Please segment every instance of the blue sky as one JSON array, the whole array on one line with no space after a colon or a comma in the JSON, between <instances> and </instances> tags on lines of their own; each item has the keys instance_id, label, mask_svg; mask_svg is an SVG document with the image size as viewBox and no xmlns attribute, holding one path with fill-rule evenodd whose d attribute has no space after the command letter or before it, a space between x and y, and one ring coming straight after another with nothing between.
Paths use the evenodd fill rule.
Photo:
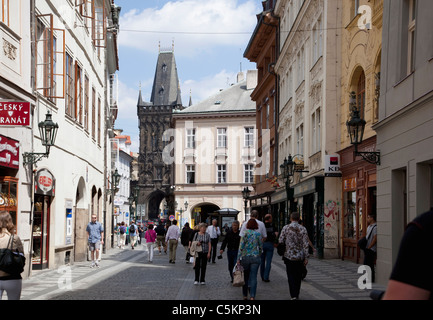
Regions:
<instances>
[{"instance_id":1,"label":"blue sky","mask_svg":"<svg viewBox=\"0 0 433 320\"><path fill-rule=\"evenodd\" d=\"M140 82L144 100L149 102L160 44L162 49L171 48L174 41L174 50L182 94L183 105L188 105L190 93L194 104L199 102L236 82L236 76L242 67L242 71L255 68L255 64L245 59L243 55L257 21L256 15L262 11L261 0L180 0L176 1L160 0L115 0L116 5L122 7L120 19L120 31L118 40L120 68L118 73L119 83L119 95L118 99L119 111L118 118L115 125L116 129L124 129L123 134L130 135L132 142L131 151L139 152L138 123L136 108Z\"/></svg>"}]
</instances>

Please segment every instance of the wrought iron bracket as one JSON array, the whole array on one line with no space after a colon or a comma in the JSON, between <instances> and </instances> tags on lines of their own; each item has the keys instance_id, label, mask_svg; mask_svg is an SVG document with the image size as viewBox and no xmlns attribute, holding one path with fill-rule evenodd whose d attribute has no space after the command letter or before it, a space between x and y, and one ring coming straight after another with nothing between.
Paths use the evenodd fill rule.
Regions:
<instances>
[{"instance_id":1,"label":"wrought iron bracket","mask_svg":"<svg viewBox=\"0 0 433 320\"><path fill-rule=\"evenodd\" d=\"M362 159L372 164L379 165L381 164L380 153L381 152L361 152L355 151L355 156L359 156L363 158Z\"/></svg>"},{"instance_id":2,"label":"wrought iron bracket","mask_svg":"<svg viewBox=\"0 0 433 320\"><path fill-rule=\"evenodd\" d=\"M49 153L32 153L27 152L23 153L23 165L33 164L34 165L44 157L46 157L48 158Z\"/></svg>"}]
</instances>

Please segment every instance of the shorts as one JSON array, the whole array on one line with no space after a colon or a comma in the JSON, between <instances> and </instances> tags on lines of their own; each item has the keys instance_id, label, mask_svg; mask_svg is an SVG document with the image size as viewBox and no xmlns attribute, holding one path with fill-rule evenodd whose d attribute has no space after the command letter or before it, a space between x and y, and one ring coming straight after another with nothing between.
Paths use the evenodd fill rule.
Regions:
<instances>
[{"instance_id":1,"label":"shorts","mask_svg":"<svg viewBox=\"0 0 433 320\"><path fill-rule=\"evenodd\" d=\"M100 250L101 244L101 243L102 242L98 241L95 243L89 243L89 250L91 251Z\"/></svg>"}]
</instances>

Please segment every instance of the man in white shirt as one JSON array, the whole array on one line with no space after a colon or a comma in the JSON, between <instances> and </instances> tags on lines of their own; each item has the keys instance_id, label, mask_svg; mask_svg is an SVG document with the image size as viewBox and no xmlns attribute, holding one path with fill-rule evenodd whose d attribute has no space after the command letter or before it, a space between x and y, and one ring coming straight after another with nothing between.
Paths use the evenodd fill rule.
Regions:
<instances>
[{"instance_id":1,"label":"man in white shirt","mask_svg":"<svg viewBox=\"0 0 433 320\"><path fill-rule=\"evenodd\" d=\"M217 246L219 237L221 235L221 231L219 227L217 225L217 220L215 219L213 220L212 221L212 225L207 228L206 232L210 235L211 243L211 251L212 263L215 263L216 254L217 250ZM210 259L207 261L210 262Z\"/></svg>"},{"instance_id":2,"label":"man in white shirt","mask_svg":"<svg viewBox=\"0 0 433 320\"><path fill-rule=\"evenodd\" d=\"M258 219L259 214L257 210L252 210L250 215L250 219L255 219L258 224L259 228L258 232L259 231L262 237L262 241L265 241L267 237L267 235L266 228L264 223ZM240 233L240 236L243 237L245 232L246 232L246 226L248 221L245 221L242 225Z\"/></svg>"},{"instance_id":3,"label":"man in white shirt","mask_svg":"<svg viewBox=\"0 0 433 320\"><path fill-rule=\"evenodd\" d=\"M176 259L176 253L178 242L178 240L180 236L180 231L178 226L177 225L177 220L172 220L172 225L168 228L165 239L167 244L168 244L169 250L169 262L174 264Z\"/></svg>"}]
</instances>

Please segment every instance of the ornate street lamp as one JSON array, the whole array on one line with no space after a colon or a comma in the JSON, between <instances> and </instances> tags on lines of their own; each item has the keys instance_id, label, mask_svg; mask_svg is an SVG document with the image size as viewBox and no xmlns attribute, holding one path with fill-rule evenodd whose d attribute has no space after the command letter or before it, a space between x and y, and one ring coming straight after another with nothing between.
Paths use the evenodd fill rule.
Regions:
<instances>
[{"instance_id":1,"label":"ornate street lamp","mask_svg":"<svg viewBox=\"0 0 433 320\"><path fill-rule=\"evenodd\" d=\"M294 210L294 192L293 188L290 188L290 179L294 176L295 168L295 163L292 157L289 153L288 160L286 157L283 163L280 167L282 174L284 181L285 179L286 197L286 210L287 214L285 216L285 223L287 223L289 214ZM291 207L289 211L289 199L290 201Z\"/></svg>"},{"instance_id":2,"label":"ornate street lamp","mask_svg":"<svg viewBox=\"0 0 433 320\"><path fill-rule=\"evenodd\" d=\"M250 196L251 191L248 187L244 187L243 191L242 192L242 196L244 200L244 219L246 222L246 215L248 200Z\"/></svg>"},{"instance_id":3,"label":"ornate street lamp","mask_svg":"<svg viewBox=\"0 0 433 320\"><path fill-rule=\"evenodd\" d=\"M112 201L111 214L111 218L112 228L114 228L114 201L115 195L118 190L118 186L120 181L121 176L118 172L117 167L114 172L112 174L111 185L111 189L106 191L111 191ZM111 241L111 247L114 247L114 234L112 234ZM104 242L103 249L103 253L107 252L106 251L105 240ZM104 223L106 222L105 217L104 218ZM105 229L105 225L104 224L104 229ZM109 233L104 233L107 234Z\"/></svg>"},{"instance_id":4,"label":"ornate street lamp","mask_svg":"<svg viewBox=\"0 0 433 320\"><path fill-rule=\"evenodd\" d=\"M347 128L350 138L350 143L355 147L354 153L355 157L360 156L366 161L372 164L380 165L380 152L359 152L358 147L362 142L365 128L366 124L366 121L360 117L360 112L356 105L356 96L355 92L352 92L350 102L351 113L351 117L346 123Z\"/></svg>"},{"instance_id":5,"label":"ornate street lamp","mask_svg":"<svg viewBox=\"0 0 433 320\"><path fill-rule=\"evenodd\" d=\"M46 149L46 153L31 153L25 152L23 155L23 165L31 164L35 164L44 157L48 158L50 149L55 143L57 132L59 127L58 124L53 122L51 114L49 110L47 112L45 121L39 123L38 126L40 134L42 144Z\"/></svg>"}]
</instances>

